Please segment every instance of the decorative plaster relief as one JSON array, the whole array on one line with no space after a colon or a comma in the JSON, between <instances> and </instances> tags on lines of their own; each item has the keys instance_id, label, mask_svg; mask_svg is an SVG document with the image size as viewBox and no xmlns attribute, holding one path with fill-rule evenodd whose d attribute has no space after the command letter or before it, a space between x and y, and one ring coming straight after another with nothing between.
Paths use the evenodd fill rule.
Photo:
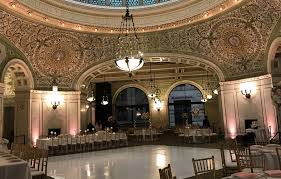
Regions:
<instances>
[{"instance_id":1,"label":"decorative plaster relief","mask_svg":"<svg viewBox=\"0 0 281 179\"><path fill-rule=\"evenodd\" d=\"M235 78L242 78L266 73L266 62L264 58L266 51L266 45L274 28L281 16L281 0L272 0L268 1L260 0L250 0L240 7L219 17L210 20L200 24L158 32L148 33L144 33L140 35L140 39L144 53L166 53L183 54L201 57L210 61L218 66L223 72L227 80ZM2 10L0 13L0 34L5 36L9 40L25 54L34 71L37 88L42 87L50 86L51 76L56 70L62 74L60 86L64 88L73 89L75 80L86 70L105 61L113 61L116 52L117 36L106 34L91 34L66 31L30 22L10 14Z\"/></svg>"},{"instance_id":2,"label":"decorative plaster relief","mask_svg":"<svg viewBox=\"0 0 281 179\"><path fill-rule=\"evenodd\" d=\"M0 65L6 57L6 48L1 42L0 45Z\"/></svg>"}]
</instances>

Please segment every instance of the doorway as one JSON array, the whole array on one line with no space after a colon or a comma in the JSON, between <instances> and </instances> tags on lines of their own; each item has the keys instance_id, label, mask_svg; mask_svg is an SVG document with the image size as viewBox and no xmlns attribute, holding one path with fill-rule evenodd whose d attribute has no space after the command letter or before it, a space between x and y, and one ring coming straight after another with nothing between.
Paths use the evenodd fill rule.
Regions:
<instances>
[{"instance_id":1,"label":"doorway","mask_svg":"<svg viewBox=\"0 0 281 179\"><path fill-rule=\"evenodd\" d=\"M4 107L4 117L3 134L3 138L5 138L9 140L11 144L14 140L14 129L15 113L15 107L10 107L10 106L8 107Z\"/></svg>"},{"instance_id":2,"label":"doorway","mask_svg":"<svg viewBox=\"0 0 281 179\"><path fill-rule=\"evenodd\" d=\"M201 102L202 96L202 94L200 90L194 86L190 84L181 84L174 88L171 92L169 96L169 127L172 128L184 127L189 124L198 125L202 127L205 116L205 106L203 102ZM197 111L196 113L192 111Z\"/></svg>"}]
</instances>

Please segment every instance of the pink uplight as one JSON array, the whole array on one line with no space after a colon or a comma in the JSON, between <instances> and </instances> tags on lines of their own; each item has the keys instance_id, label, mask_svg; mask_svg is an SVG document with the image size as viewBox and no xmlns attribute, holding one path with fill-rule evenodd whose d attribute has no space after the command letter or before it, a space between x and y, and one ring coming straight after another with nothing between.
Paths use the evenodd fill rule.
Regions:
<instances>
[{"instance_id":1,"label":"pink uplight","mask_svg":"<svg viewBox=\"0 0 281 179\"><path fill-rule=\"evenodd\" d=\"M234 119L232 119L228 121L228 127L227 125L229 135L231 139L235 139L235 138L237 135L236 123Z\"/></svg>"}]
</instances>

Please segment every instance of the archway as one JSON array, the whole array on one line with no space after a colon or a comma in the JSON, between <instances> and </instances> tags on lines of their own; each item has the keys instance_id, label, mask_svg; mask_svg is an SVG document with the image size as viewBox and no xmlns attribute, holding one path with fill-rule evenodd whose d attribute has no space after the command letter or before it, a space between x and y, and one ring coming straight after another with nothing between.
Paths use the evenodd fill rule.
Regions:
<instances>
[{"instance_id":1,"label":"archway","mask_svg":"<svg viewBox=\"0 0 281 179\"><path fill-rule=\"evenodd\" d=\"M114 113L114 117L121 128L136 127L145 127L149 126L148 116L146 115L149 115L149 102L145 93L145 92L138 88L134 87L128 87L119 92L116 97L114 108L115 108Z\"/></svg>"},{"instance_id":2,"label":"archway","mask_svg":"<svg viewBox=\"0 0 281 179\"><path fill-rule=\"evenodd\" d=\"M215 74L216 78L220 81L225 81L225 78L223 73L221 69L215 64L208 60L202 58L189 55L176 54L168 53L148 53L144 55L145 63L149 62L150 63L163 63L176 64L193 67L199 68L203 70L209 71L210 73ZM86 88L90 83L91 81L99 76L103 75L106 72L116 68L115 63L114 65L114 60L109 60L99 64L96 64L92 67L87 70L82 74L79 77L79 78L74 81L73 85L76 90L82 90Z\"/></svg>"},{"instance_id":3,"label":"archway","mask_svg":"<svg viewBox=\"0 0 281 179\"><path fill-rule=\"evenodd\" d=\"M177 127L182 127L193 124L201 126L203 126L203 121L205 118L205 104L201 100L203 96L201 90L197 87L195 87L199 85L195 85L188 83L183 83L179 84L171 90L168 96L169 126L170 127L172 128Z\"/></svg>"},{"instance_id":4,"label":"archway","mask_svg":"<svg viewBox=\"0 0 281 179\"><path fill-rule=\"evenodd\" d=\"M158 85L161 89L160 99L162 107L160 111L153 109L153 105L150 101L150 115L153 127L161 128L168 127L168 113L167 106L169 93L166 92L173 89L169 88L180 82L185 81L195 85L198 89L203 90L201 86L205 86L207 82L212 84L213 88L219 88L219 81L224 81L224 76L220 68L213 63L205 59L188 55L165 53L146 54L144 66L140 69L133 73L132 77L129 77L128 74L116 68L113 60L110 60L103 63L97 64L83 73L79 78L75 80L74 86L76 90L84 91L88 89L90 83L94 84L103 83L105 80L112 85L112 93L121 86L125 86L129 84L138 85L142 87L145 92L147 91L148 85L151 78L151 71Z\"/></svg>"},{"instance_id":5,"label":"archway","mask_svg":"<svg viewBox=\"0 0 281 179\"><path fill-rule=\"evenodd\" d=\"M34 88L34 83L32 74L28 66L22 60L18 59L12 59L6 64L1 75L1 82L4 83L4 119L2 123L3 129L2 133L3 137L13 141L15 133L27 135L28 123L28 119L24 119L24 117L20 120L16 120L16 107L17 111L21 111L25 109L27 110L26 104L23 102L16 101L16 91L28 91ZM20 114L17 115L20 116Z\"/></svg>"}]
</instances>

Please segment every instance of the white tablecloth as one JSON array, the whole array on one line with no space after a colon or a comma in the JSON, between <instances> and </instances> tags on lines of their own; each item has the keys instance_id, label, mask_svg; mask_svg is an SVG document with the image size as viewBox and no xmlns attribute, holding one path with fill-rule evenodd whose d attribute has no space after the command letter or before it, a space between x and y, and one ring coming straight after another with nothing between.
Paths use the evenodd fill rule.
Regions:
<instances>
[{"instance_id":1,"label":"white tablecloth","mask_svg":"<svg viewBox=\"0 0 281 179\"><path fill-rule=\"evenodd\" d=\"M47 138L43 138L41 139L37 139L36 144L36 145L39 149L43 149L48 150L48 141L52 139Z\"/></svg>"},{"instance_id":2,"label":"white tablecloth","mask_svg":"<svg viewBox=\"0 0 281 179\"><path fill-rule=\"evenodd\" d=\"M32 179L30 169L27 162L20 159L10 154L2 153L0 153L0 179Z\"/></svg>"},{"instance_id":3,"label":"white tablecloth","mask_svg":"<svg viewBox=\"0 0 281 179\"><path fill-rule=\"evenodd\" d=\"M259 175L255 178L253 179L281 179L280 177L273 177L275 178L271 177L265 175L267 174L256 174ZM233 179L233 177L232 176L228 176L228 177L221 178L224 179Z\"/></svg>"},{"instance_id":4,"label":"white tablecloth","mask_svg":"<svg viewBox=\"0 0 281 179\"><path fill-rule=\"evenodd\" d=\"M262 153L264 155L265 161L265 170L275 170L279 169L279 165L278 158L276 151L275 152L276 147L280 147L281 146L277 145L273 147L265 146L254 145L250 147L252 153L257 153L255 152Z\"/></svg>"}]
</instances>

